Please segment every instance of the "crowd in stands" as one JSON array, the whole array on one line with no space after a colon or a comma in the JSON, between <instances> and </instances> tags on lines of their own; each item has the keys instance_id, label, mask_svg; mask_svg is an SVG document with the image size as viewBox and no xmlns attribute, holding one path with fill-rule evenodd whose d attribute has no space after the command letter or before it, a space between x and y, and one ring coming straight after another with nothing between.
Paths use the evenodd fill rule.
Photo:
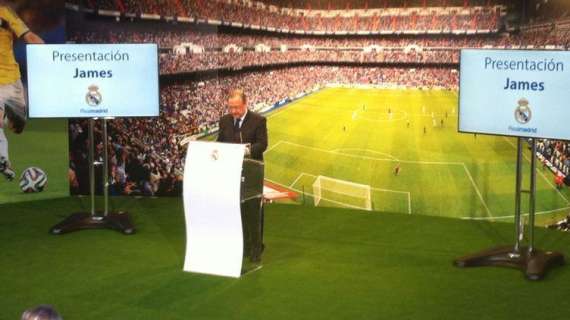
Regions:
<instances>
[{"instance_id":1,"label":"crowd in stands","mask_svg":"<svg viewBox=\"0 0 570 320\"><path fill-rule=\"evenodd\" d=\"M70 40L81 43L138 43L156 42L161 47L160 74L170 74L226 68L236 70L251 66L276 65L280 66L249 73L236 72L220 78L196 80L161 86L161 113L159 119L118 119L110 122L109 132L111 185L111 194L180 195L185 147L182 143L190 136L215 130L219 117L226 112L226 93L233 88L241 88L247 93L250 106L269 105L331 83L394 85L413 87L438 87L455 90L458 85L458 74L453 68L432 66L452 63L457 65L460 48L513 47L525 47L570 46L570 33L530 30L516 35L404 36L400 37L380 36L297 36L279 33L263 34L247 32L217 33L194 24L173 25L159 22L141 27L135 22L120 22L121 28L117 28L117 23L100 22L102 28L88 29L77 28L70 33ZM151 12L170 15L217 18L226 21L247 21L253 19L265 26L286 26L291 23L317 29L338 30L339 26L354 24L356 29L365 28L370 19L382 24L386 17L326 18L303 18L216 2L179 0L180 6L165 5L158 1L108 0L97 2L100 8L112 8L124 12ZM70 122L71 178L73 193L88 193L87 138L87 123L84 119ZM558 141L541 141L538 149L566 175L570 166L569 144ZM401 30L427 25L423 17L390 17L389 25ZM191 43L204 49L204 53L177 54L173 48L182 43ZM457 15L446 17L437 16L429 18L452 25L461 19ZM97 129L97 158L102 155L101 131ZM269 52L258 52L253 49L260 44L270 46ZM402 68L402 63L413 63L407 68ZM237 9L233 12L226 11L227 7ZM87 1L92 8L95 1ZM292 67L291 63L303 63Z\"/></svg>"},{"instance_id":2,"label":"crowd in stands","mask_svg":"<svg viewBox=\"0 0 570 320\"><path fill-rule=\"evenodd\" d=\"M164 86L161 90L161 111L159 119L130 118L116 119L109 123L109 154L110 190L111 194L170 195L180 195L181 187L185 146L180 143L190 136L215 128L220 116L226 112L227 92L233 88L241 88L248 93L249 106L272 105L280 101L331 83L399 85L414 87L430 87L457 88L458 74L450 68L423 68L415 70L400 68L378 68L317 66L280 69L262 72L254 72L201 81L192 81ZM86 194L89 189L88 180L87 120L77 120L70 123L69 130L72 192ZM101 132L98 127L94 132L98 142L95 150L97 159L102 158L103 146L101 140Z\"/></svg>"},{"instance_id":3,"label":"crowd in stands","mask_svg":"<svg viewBox=\"0 0 570 320\"><path fill-rule=\"evenodd\" d=\"M338 63L452 63L459 63L459 53L455 51L437 50L439 51L425 51L421 52L413 51L408 52L396 51L373 53L368 53L349 51L329 51L307 52L297 51L262 53L250 52L234 53L212 53L207 55L201 54L181 56L173 54L160 56L160 69L162 74L178 73L205 70L219 68L241 69L250 66L259 66L280 64L325 62Z\"/></svg>"},{"instance_id":4,"label":"crowd in stands","mask_svg":"<svg viewBox=\"0 0 570 320\"><path fill-rule=\"evenodd\" d=\"M153 14L165 17L189 17L197 19L220 21L280 29L312 31L409 31L442 30L448 31L461 30L498 30L500 23L500 13L492 7L476 8L468 8L465 13L462 7L444 12L437 12L430 8L417 8L404 14L381 15L377 14L358 14L354 11L352 16L338 14L334 16L325 16L318 13L300 15L283 8L270 9L258 6L247 7L247 6L219 1L201 0L179 0L171 2L160 0L155 1L151 0L136 1L130 0L105 1L75 0L70 3L79 4L91 9L114 10L122 13L147 14Z\"/></svg>"},{"instance_id":5,"label":"crowd in stands","mask_svg":"<svg viewBox=\"0 0 570 320\"><path fill-rule=\"evenodd\" d=\"M138 29L135 24L127 22L123 26L132 28L132 30L126 31L116 29L116 24L109 25L102 23L97 31L74 30L69 32L68 39L73 42L84 43L157 43L160 48L172 49L173 47L182 43L192 43L202 47L207 51L219 50L229 45L233 45L246 49L253 49L256 45L261 44L268 46L273 50L280 50L282 45L288 48L298 49L304 47L313 47L317 49L349 49L356 50L371 46L376 46L389 49L402 49L412 45L425 49L450 49L494 47L515 47L532 45L536 47L543 47L551 45L562 45L568 47L570 37L568 33L532 31L516 35L494 36L479 36L467 35L445 36L415 36L385 37L373 36L346 36L342 37L322 36L304 36L276 34L270 35L254 35L246 33L233 34L227 33L216 33L215 30L205 31L189 26L175 30L154 30Z\"/></svg>"},{"instance_id":6,"label":"crowd in stands","mask_svg":"<svg viewBox=\"0 0 570 320\"><path fill-rule=\"evenodd\" d=\"M373 8L382 8L399 7L403 8L420 7L426 7L428 4L433 6L452 7L479 6L485 6L504 5L506 1L502 0L433 0L429 1L419 0L351 0L349 5L346 1L338 1L300 0L294 1L272 0L261 0L264 4L269 5L282 6L286 2L288 7L297 8L312 8L318 10L345 10L348 8L360 9Z\"/></svg>"},{"instance_id":7,"label":"crowd in stands","mask_svg":"<svg viewBox=\"0 0 570 320\"><path fill-rule=\"evenodd\" d=\"M427 49L446 49L479 48L490 46L501 47L509 47L533 45L537 47L563 44L566 48L570 39L569 33L547 32L528 32L516 35L495 37L470 36L466 35L446 36L431 36L427 37L415 36L386 37L372 36L346 36L342 37L322 36L303 36L276 34L270 35L253 35L245 33L234 34L198 31L191 26L179 30L165 30L143 31L135 29L128 31L113 30L81 31L71 31L68 37L70 41L90 43L97 43L106 42L157 43L162 48L171 48L182 43L192 43L202 47L209 51L222 48L229 45L234 45L247 49L253 48L259 44L269 46L273 50L280 50L282 45L288 48L300 48L304 46L310 46L319 49L329 49L346 48L359 49L370 46L378 46L384 48L403 48L412 45ZM125 23L126 27L130 23Z\"/></svg>"},{"instance_id":8,"label":"crowd in stands","mask_svg":"<svg viewBox=\"0 0 570 320\"><path fill-rule=\"evenodd\" d=\"M121 118L113 120L108 129L109 139L109 191L111 195L181 195L182 185L181 156L176 141L170 140L175 130L167 117L162 116L157 119L147 119ZM75 120L70 122L69 128L70 150L70 182L72 194L89 194L88 172L89 169L87 135L88 120ZM96 126L95 131L95 159L101 161L103 156L102 130ZM97 192L102 192L102 183L96 178ZM97 166L96 177L101 177L102 168ZM183 130L185 123L179 122L177 130Z\"/></svg>"},{"instance_id":9,"label":"crowd in stands","mask_svg":"<svg viewBox=\"0 0 570 320\"><path fill-rule=\"evenodd\" d=\"M567 48L570 44L570 33L529 31L516 35L492 36L466 36L366 37L315 37L288 36L277 34L273 36L263 35L218 33L196 30L190 26L182 30L163 30L137 29L132 23L126 22L122 24L127 30L117 31L116 23L112 23L113 28L102 22L99 31L78 30L71 32L69 40L80 43L139 43L156 42L163 50L160 59L161 73L165 74L208 70L225 68L236 69L252 66L298 63L329 62L340 63L387 63L391 64L404 63L459 63L460 48L512 47L517 48L530 46L536 48ZM190 51L181 54L172 48L182 43L190 43L202 48L204 52L200 53ZM268 46L270 51L256 51L255 47L261 44ZM282 45L288 49L282 51Z\"/></svg>"},{"instance_id":10,"label":"crowd in stands","mask_svg":"<svg viewBox=\"0 0 570 320\"><path fill-rule=\"evenodd\" d=\"M570 142L566 141L552 140L545 139L537 142L537 151L544 157L545 161L547 161L557 169L561 174L565 176L570 174Z\"/></svg>"}]
</instances>

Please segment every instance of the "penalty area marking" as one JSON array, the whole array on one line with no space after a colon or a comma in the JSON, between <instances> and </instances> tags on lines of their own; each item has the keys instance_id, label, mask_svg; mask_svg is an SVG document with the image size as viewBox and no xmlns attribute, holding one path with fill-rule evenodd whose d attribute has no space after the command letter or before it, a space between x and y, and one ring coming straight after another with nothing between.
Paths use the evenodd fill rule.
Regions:
<instances>
[{"instance_id":1,"label":"penalty area marking","mask_svg":"<svg viewBox=\"0 0 570 320\"><path fill-rule=\"evenodd\" d=\"M264 179L274 184L281 186L285 188L288 188L301 194L305 193L306 194L310 196L314 197L314 194L301 190L300 190L296 188L290 187L275 181L267 178ZM357 206L351 205L322 197L320 198L322 199L329 202L337 204L341 206L357 209L363 210L363 208Z\"/></svg>"},{"instance_id":2,"label":"penalty area marking","mask_svg":"<svg viewBox=\"0 0 570 320\"><path fill-rule=\"evenodd\" d=\"M351 154L314 147L304 145L291 142L284 140L278 142L281 144L287 144L302 148L305 148L321 152L334 154L352 158L362 159L376 161L385 161L405 163L416 164L443 165L457 165L462 166L482 204L487 213L490 217L494 217L492 213L485 201L467 166L462 162L449 162L427 161L398 160L386 158L378 158L366 156L353 155ZM299 191L294 189L292 190Z\"/></svg>"},{"instance_id":3,"label":"penalty area marking","mask_svg":"<svg viewBox=\"0 0 570 320\"><path fill-rule=\"evenodd\" d=\"M372 187L369 188L374 191L383 192L396 193L400 194L404 194L407 196L408 206L408 214L412 214L411 201L411 193L408 191L403 191L388 189ZM289 189L297 191L294 187L297 182L304 176L308 176L311 177L316 178L319 176L303 172L301 172L297 177L288 187ZM342 202L335 201L328 199L323 198L324 200L333 202L342 203ZM312 196L314 194L306 193ZM347 204L346 204L344 205L351 206ZM271 181L267 179L267 180L271 182ZM359 208L361 207L356 207Z\"/></svg>"}]
</instances>

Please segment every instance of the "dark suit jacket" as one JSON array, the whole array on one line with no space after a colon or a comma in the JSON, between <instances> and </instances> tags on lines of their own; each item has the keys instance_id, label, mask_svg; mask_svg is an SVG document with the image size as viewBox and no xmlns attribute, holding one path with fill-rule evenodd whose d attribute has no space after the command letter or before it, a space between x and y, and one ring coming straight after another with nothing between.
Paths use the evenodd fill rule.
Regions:
<instances>
[{"instance_id":1,"label":"dark suit jacket","mask_svg":"<svg viewBox=\"0 0 570 320\"><path fill-rule=\"evenodd\" d=\"M263 152L266 150L268 142L267 131L266 118L258 114L248 110L240 129L241 133L241 143L251 143L251 158L256 160L263 161ZM224 142L235 143L234 138L234 120L231 114L227 114L222 117L219 122L219 129L217 141L220 142Z\"/></svg>"}]
</instances>

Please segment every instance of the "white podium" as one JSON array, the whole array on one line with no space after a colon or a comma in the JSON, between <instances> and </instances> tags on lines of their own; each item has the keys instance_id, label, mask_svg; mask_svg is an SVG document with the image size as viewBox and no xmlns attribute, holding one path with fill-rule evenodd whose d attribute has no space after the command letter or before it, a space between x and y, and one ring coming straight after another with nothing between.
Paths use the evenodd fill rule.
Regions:
<instances>
[{"instance_id":1,"label":"white podium","mask_svg":"<svg viewBox=\"0 0 570 320\"><path fill-rule=\"evenodd\" d=\"M222 143L193 141L189 143L185 164L185 169L183 185L183 195L186 226L186 252L183 270L193 272L240 278L242 268L243 250L243 235L240 208L240 196L242 165L244 158L244 145Z\"/></svg>"}]
</instances>

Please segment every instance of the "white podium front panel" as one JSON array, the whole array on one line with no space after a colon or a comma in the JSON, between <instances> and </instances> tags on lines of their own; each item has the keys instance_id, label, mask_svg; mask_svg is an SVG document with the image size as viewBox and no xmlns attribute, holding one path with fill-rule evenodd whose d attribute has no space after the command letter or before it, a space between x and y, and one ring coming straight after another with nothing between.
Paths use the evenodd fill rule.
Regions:
<instances>
[{"instance_id":1,"label":"white podium front panel","mask_svg":"<svg viewBox=\"0 0 570 320\"><path fill-rule=\"evenodd\" d=\"M185 164L183 192L187 239L184 271L235 277L239 277L241 272L243 253L243 239L240 209L240 191L242 166L244 155L244 145L222 143L193 141L189 143Z\"/></svg>"}]
</instances>

